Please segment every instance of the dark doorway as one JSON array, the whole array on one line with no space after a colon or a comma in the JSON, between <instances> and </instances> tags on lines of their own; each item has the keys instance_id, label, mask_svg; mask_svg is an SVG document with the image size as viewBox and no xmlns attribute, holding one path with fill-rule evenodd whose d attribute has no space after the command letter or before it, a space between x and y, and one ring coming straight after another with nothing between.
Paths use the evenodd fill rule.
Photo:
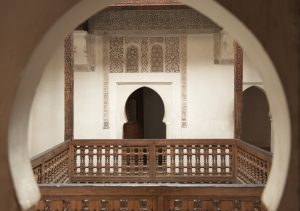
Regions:
<instances>
[{"instance_id":1,"label":"dark doorway","mask_svg":"<svg viewBox=\"0 0 300 211\"><path fill-rule=\"evenodd\" d=\"M164 115L164 106L163 102L161 98L155 91L151 89L146 87L142 87L133 92L128 98L126 102L125 109L126 114L128 122L124 124L123 129L123 139L166 139L166 125L162 122Z\"/></svg>"},{"instance_id":2,"label":"dark doorway","mask_svg":"<svg viewBox=\"0 0 300 211\"><path fill-rule=\"evenodd\" d=\"M269 114L269 105L265 93L259 88L253 86L247 89L243 93L243 99L242 122L242 140L243 140L251 144L264 149L270 151L271 145L271 122Z\"/></svg>"}]
</instances>

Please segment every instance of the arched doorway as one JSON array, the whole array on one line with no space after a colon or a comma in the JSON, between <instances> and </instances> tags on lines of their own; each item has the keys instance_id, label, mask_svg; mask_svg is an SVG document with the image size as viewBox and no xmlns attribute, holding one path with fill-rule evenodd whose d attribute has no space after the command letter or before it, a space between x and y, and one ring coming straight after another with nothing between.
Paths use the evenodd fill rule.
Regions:
<instances>
[{"instance_id":1,"label":"arched doorway","mask_svg":"<svg viewBox=\"0 0 300 211\"><path fill-rule=\"evenodd\" d=\"M265 93L261 89L253 86L243 91L243 99L242 122L242 134L241 136L243 140L251 144L264 149L270 151L271 147L271 125L269 105Z\"/></svg>"},{"instance_id":2,"label":"arched doorway","mask_svg":"<svg viewBox=\"0 0 300 211\"><path fill-rule=\"evenodd\" d=\"M128 98L125 105L125 111L128 122L124 124L123 129L123 138L128 139L166 139L166 125L162 121L165 111L163 102L160 96L153 90L147 87L142 87L133 92Z\"/></svg>"}]
</instances>

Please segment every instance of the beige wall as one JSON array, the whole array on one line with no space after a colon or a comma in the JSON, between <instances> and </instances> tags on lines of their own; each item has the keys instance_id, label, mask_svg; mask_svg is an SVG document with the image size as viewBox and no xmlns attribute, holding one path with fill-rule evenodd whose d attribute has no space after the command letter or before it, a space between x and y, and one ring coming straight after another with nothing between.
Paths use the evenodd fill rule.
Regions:
<instances>
[{"instance_id":1,"label":"beige wall","mask_svg":"<svg viewBox=\"0 0 300 211\"><path fill-rule=\"evenodd\" d=\"M50 58L49 62L44 72L41 80L37 88L31 110L29 128L30 154L33 156L46 150L60 143L64 140L64 52L63 43L61 43L60 47L56 50L52 58Z\"/></svg>"}]
</instances>

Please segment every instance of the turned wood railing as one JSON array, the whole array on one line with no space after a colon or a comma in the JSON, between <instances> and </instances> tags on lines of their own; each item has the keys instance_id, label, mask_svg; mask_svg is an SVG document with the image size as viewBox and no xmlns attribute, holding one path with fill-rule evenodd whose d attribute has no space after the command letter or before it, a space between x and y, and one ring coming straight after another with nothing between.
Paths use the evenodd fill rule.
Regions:
<instances>
[{"instance_id":1,"label":"turned wood railing","mask_svg":"<svg viewBox=\"0 0 300 211\"><path fill-rule=\"evenodd\" d=\"M161 211L264 211L266 210L260 200L261 195L264 185L227 184L223 185L217 184L213 185L203 184L192 184L188 185L184 184L172 184L156 185L141 184L137 185L123 184L63 184L58 186L40 185L40 189L42 194L42 198L38 204L34 209L36 211L48 210L71 211Z\"/></svg>"},{"instance_id":2,"label":"turned wood railing","mask_svg":"<svg viewBox=\"0 0 300 211\"><path fill-rule=\"evenodd\" d=\"M235 142L232 140L214 140L214 143L209 140L108 140L77 140L70 143L71 154L74 159L72 163L71 181L74 182L166 182L192 182L231 183L235 180L234 173L235 172L233 163L234 157L233 149Z\"/></svg>"},{"instance_id":3,"label":"turned wood railing","mask_svg":"<svg viewBox=\"0 0 300 211\"><path fill-rule=\"evenodd\" d=\"M33 170L38 183L62 183L66 182L77 183L98 183L119 182L123 183L128 182L151 183L163 182L182 183L242 183L265 184L270 170L272 154L239 140L230 139L184 140L123 140L77 140L65 142L35 158L32 160Z\"/></svg>"}]
</instances>

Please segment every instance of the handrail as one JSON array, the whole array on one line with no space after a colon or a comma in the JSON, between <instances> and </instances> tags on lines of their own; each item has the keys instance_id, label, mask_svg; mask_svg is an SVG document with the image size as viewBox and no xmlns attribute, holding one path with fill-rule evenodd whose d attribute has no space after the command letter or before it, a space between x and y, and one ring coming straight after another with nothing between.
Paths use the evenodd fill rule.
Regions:
<instances>
[{"instance_id":1,"label":"handrail","mask_svg":"<svg viewBox=\"0 0 300 211\"><path fill-rule=\"evenodd\" d=\"M74 166L72 166L71 175L71 182L166 182L170 181L175 182L199 182L232 183L235 179L233 176L234 168L232 159L234 159L233 149L235 145L235 140L231 139L194 139L144 140L125 139L121 140L75 140L70 143L72 157Z\"/></svg>"},{"instance_id":2,"label":"handrail","mask_svg":"<svg viewBox=\"0 0 300 211\"><path fill-rule=\"evenodd\" d=\"M165 139L161 140L157 139L142 140L132 139L100 139L96 140L92 139L84 140L83 139L64 142L32 158L32 164L34 173L38 183L51 183L78 182L137 182L148 183L161 182L165 183L169 182L180 183L247 183L262 184L266 183L271 164L272 153L256 147L240 140L232 139Z\"/></svg>"},{"instance_id":3,"label":"handrail","mask_svg":"<svg viewBox=\"0 0 300 211\"><path fill-rule=\"evenodd\" d=\"M181 145L193 143L194 144L198 144L200 143L212 145L221 144L235 144L236 140L234 139L76 139L72 141L71 140L71 144L85 145L88 144L100 144L113 143L125 145L128 144L130 145L135 144L158 144L156 143L163 144L176 144L174 143Z\"/></svg>"}]
</instances>

